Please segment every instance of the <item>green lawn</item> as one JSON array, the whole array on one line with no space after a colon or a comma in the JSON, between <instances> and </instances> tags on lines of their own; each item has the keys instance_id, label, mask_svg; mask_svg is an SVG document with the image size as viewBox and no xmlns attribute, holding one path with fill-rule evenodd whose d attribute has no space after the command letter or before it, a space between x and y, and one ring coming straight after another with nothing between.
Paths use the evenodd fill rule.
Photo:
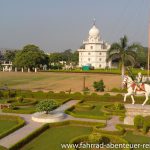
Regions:
<instances>
[{"instance_id":1,"label":"green lawn","mask_svg":"<svg viewBox=\"0 0 150 150\"><path fill-rule=\"evenodd\" d=\"M61 126L63 127L59 127L51 128L47 130L43 133L28 144L23 148L21 149L24 150L56 150L60 150L61 148L61 144L63 144L67 143L73 138L77 136L79 136L85 134L90 134L92 131L92 129L88 127L74 126Z\"/></svg>"},{"instance_id":2,"label":"green lawn","mask_svg":"<svg viewBox=\"0 0 150 150\"><path fill-rule=\"evenodd\" d=\"M8 130L18 124L17 123L16 121L8 120L0 120L0 134L7 131Z\"/></svg>"},{"instance_id":3,"label":"green lawn","mask_svg":"<svg viewBox=\"0 0 150 150\"><path fill-rule=\"evenodd\" d=\"M150 144L150 137L142 135L140 135L136 133L135 133L132 131L127 131L127 132L124 137L124 139L128 141L129 143L136 144ZM145 149L140 148L139 150L143 150ZM150 150L150 148L146 149L146 150Z\"/></svg>"}]
</instances>

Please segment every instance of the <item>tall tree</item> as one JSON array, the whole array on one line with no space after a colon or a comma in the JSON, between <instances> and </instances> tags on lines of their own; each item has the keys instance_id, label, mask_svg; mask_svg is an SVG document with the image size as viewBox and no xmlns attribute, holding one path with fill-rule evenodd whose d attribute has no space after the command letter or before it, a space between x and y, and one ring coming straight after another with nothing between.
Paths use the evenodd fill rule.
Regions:
<instances>
[{"instance_id":1,"label":"tall tree","mask_svg":"<svg viewBox=\"0 0 150 150\"><path fill-rule=\"evenodd\" d=\"M17 52L17 50L6 50L6 52L4 54L4 60L7 61L11 61L12 62L15 58L15 56Z\"/></svg>"},{"instance_id":2,"label":"tall tree","mask_svg":"<svg viewBox=\"0 0 150 150\"><path fill-rule=\"evenodd\" d=\"M119 58L119 60L121 64L121 67L122 81L125 73L125 62L129 61L133 66L135 63L136 55L135 51L140 47L139 44L136 44L128 45L128 40L126 36L123 37L119 39L121 40L117 43L113 43L110 48L108 52L108 54L107 61L111 60L115 58Z\"/></svg>"},{"instance_id":3,"label":"tall tree","mask_svg":"<svg viewBox=\"0 0 150 150\"><path fill-rule=\"evenodd\" d=\"M45 55L43 51L39 49L40 48L34 45L29 45L31 44L27 45L22 49L22 50L17 53L14 61L14 65L21 68L22 67L33 69L31 68L39 67L39 69L41 65L45 65L45 64L47 65L49 61L47 56L46 53Z\"/></svg>"}]
</instances>

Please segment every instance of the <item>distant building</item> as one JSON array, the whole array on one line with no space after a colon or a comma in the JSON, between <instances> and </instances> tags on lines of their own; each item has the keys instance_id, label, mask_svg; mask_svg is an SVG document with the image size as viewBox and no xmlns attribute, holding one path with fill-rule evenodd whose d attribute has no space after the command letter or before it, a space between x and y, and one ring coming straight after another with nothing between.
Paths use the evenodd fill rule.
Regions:
<instances>
[{"instance_id":1,"label":"distant building","mask_svg":"<svg viewBox=\"0 0 150 150\"><path fill-rule=\"evenodd\" d=\"M106 60L107 56L107 52L110 47L110 45L102 40L101 40L100 36L100 32L98 28L94 25L96 24L94 23L92 28L89 31L89 36L87 41L83 41L84 47L80 49L78 49L79 55L79 67L85 66L90 65L88 66L92 66L96 69L109 67L110 69L111 67L111 61L107 63Z\"/></svg>"},{"instance_id":2,"label":"distant building","mask_svg":"<svg viewBox=\"0 0 150 150\"><path fill-rule=\"evenodd\" d=\"M4 61L1 65L2 65L3 71L3 72L7 71L11 72L12 70L12 62L9 61L9 62Z\"/></svg>"}]
</instances>

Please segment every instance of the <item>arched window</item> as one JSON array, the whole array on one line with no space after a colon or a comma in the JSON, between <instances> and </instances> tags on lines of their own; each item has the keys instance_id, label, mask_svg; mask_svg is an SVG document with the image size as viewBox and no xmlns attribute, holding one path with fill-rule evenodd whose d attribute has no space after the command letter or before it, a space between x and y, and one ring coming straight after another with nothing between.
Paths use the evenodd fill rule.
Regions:
<instances>
[{"instance_id":1,"label":"arched window","mask_svg":"<svg viewBox=\"0 0 150 150\"><path fill-rule=\"evenodd\" d=\"M93 46L91 46L91 49L93 49Z\"/></svg>"},{"instance_id":2,"label":"arched window","mask_svg":"<svg viewBox=\"0 0 150 150\"><path fill-rule=\"evenodd\" d=\"M87 54L90 55L90 52Z\"/></svg>"},{"instance_id":3,"label":"arched window","mask_svg":"<svg viewBox=\"0 0 150 150\"><path fill-rule=\"evenodd\" d=\"M90 61L90 58L88 58L88 61Z\"/></svg>"},{"instance_id":4,"label":"arched window","mask_svg":"<svg viewBox=\"0 0 150 150\"><path fill-rule=\"evenodd\" d=\"M99 68L101 68L101 64L99 64Z\"/></svg>"},{"instance_id":5,"label":"arched window","mask_svg":"<svg viewBox=\"0 0 150 150\"><path fill-rule=\"evenodd\" d=\"M102 55L101 51L99 54L100 55Z\"/></svg>"},{"instance_id":6,"label":"arched window","mask_svg":"<svg viewBox=\"0 0 150 150\"><path fill-rule=\"evenodd\" d=\"M99 58L99 62L100 61L103 59Z\"/></svg>"}]
</instances>

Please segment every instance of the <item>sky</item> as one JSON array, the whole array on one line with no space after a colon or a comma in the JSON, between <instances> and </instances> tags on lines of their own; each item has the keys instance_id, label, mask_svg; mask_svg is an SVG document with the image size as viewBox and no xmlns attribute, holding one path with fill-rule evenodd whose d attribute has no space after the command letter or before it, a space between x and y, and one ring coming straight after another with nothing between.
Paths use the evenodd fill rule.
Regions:
<instances>
[{"instance_id":1,"label":"sky","mask_svg":"<svg viewBox=\"0 0 150 150\"><path fill-rule=\"evenodd\" d=\"M82 44L83 40L87 40L89 31L93 24L93 18L97 19L96 20L96 25L99 29L101 38L105 41L111 44L111 43L119 41L120 37L127 35L130 43L135 42L141 43L145 46L149 45L148 44L148 26L150 18L150 0L0 0L0 48L20 49L24 46L28 44L34 44L38 46L43 50L47 52L62 51L68 49L77 50Z\"/></svg>"}]
</instances>

